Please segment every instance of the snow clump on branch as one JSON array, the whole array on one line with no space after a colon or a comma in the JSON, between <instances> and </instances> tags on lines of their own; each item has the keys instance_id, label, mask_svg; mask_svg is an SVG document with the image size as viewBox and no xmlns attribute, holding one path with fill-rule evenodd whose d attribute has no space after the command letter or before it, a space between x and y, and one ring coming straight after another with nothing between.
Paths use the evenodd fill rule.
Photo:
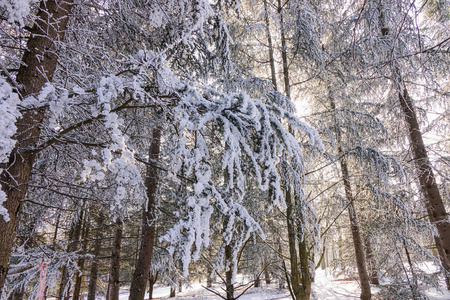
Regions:
<instances>
[{"instance_id":1,"label":"snow clump on branch","mask_svg":"<svg viewBox=\"0 0 450 300\"><path fill-rule=\"evenodd\" d=\"M11 87L3 77L0 77L0 129L1 127L0 136L0 163L6 163L12 150L14 149L16 142L13 137L17 130L16 123L17 119L21 117L21 115L18 109L18 105L20 101L18 95L14 93ZM9 217L8 212L2 204L6 201L6 195L3 190L0 189L0 215L5 221L9 221ZM1 168L0 172L4 172Z\"/></svg>"},{"instance_id":2,"label":"snow clump on branch","mask_svg":"<svg viewBox=\"0 0 450 300\"><path fill-rule=\"evenodd\" d=\"M10 23L18 22L20 26L24 27L24 18L27 17L30 12L30 8L31 4L37 2L36 0L0 0L0 8L6 11L7 21Z\"/></svg>"}]
</instances>

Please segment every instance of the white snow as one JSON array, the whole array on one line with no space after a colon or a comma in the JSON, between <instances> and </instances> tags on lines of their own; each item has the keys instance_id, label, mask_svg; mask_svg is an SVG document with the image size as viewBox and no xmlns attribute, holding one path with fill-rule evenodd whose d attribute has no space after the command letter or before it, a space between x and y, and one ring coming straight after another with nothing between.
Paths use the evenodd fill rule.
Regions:
<instances>
[{"instance_id":1,"label":"white snow","mask_svg":"<svg viewBox=\"0 0 450 300\"><path fill-rule=\"evenodd\" d=\"M15 124L16 120L21 116L17 106L20 101L18 95L14 92L12 88L3 77L0 77L0 129L1 127L0 136L0 163L8 162L9 155L17 142L12 138L16 132L17 128Z\"/></svg>"},{"instance_id":2,"label":"white snow","mask_svg":"<svg viewBox=\"0 0 450 300\"><path fill-rule=\"evenodd\" d=\"M19 99L18 95L14 93L12 88L3 77L0 77L0 149L0 163L4 163L8 161L11 152L15 146L16 140L12 138L16 132L17 128L15 124L16 121L21 115L18 109ZM6 195L3 190L0 189L0 216L6 221L10 220L7 209L2 205L6 200ZM0 173L4 170L0 169Z\"/></svg>"},{"instance_id":3,"label":"white snow","mask_svg":"<svg viewBox=\"0 0 450 300\"><path fill-rule=\"evenodd\" d=\"M22 27L24 24L24 19L29 13L31 4L38 1L32 0L0 0L0 8L5 9L6 9L7 14L8 18L8 22L11 23L18 22Z\"/></svg>"},{"instance_id":4,"label":"white snow","mask_svg":"<svg viewBox=\"0 0 450 300\"><path fill-rule=\"evenodd\" d=\"M355 280L349 280L337 279L325 270L318 269L316 273L315 281L312 287L312 295L311 299L318 300L344 300L359 299L360 291L358 282ZM201 283L195 282L189 287L183 287L183 292L177 293L175 298L169 298L170 291L170 287L161 285L156 285L152 296L156 299L191 300L214 300L221 299L201 286L207 285L205 282ZM262 282L262 286L258 288L251 288L243 295L238 299L245 300L286 300L291 299L288 289L278 289L278 284L274 283L267 285ZM428 300L446 300L450 299L450 292L446 291L439 291L431 289L427 291ZM121 290L119 300L128 300L129 290ZM224 294L220 285L213 285L214 289ZM372 285L372 292L375 293L379 290ZM245 282L242 276L237 276L238 280ZM235 295L239 295L239 290ZM148 293L145 298L148 299Z\"/></svg>"}]
</instances>

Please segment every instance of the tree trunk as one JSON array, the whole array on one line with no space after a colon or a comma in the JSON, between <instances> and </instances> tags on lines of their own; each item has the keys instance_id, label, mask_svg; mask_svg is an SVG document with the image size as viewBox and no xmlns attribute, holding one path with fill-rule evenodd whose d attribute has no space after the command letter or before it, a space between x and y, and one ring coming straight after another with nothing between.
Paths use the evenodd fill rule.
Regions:
<instances>
[{"instance_id":1,"label":"tree trunk","mask_svg":"<svg viewBox=\"0 0 450 300\"><path fill-rule=\"evenodd\" d=\"M283 72L284 79L285 93L288 98L291 99L290 86L289 71L288 67L287 50L286 40L285 33L284 22L282 12L282 7L281 0L278 0L278 12L280 20L280 32L282 48L281 53L282 56Z\"/></svg>"},{"instance_id":2,"label":"tree trunk","mask_svg":"<svg viewBox=\"0 0 450 300\"><path fill-rule=\"evenodd\" d=\"M225 266L226 270L225 277L226 283L225 281L226 287L226 299L229 300L234 300L234 285L232 280L233 278L233 264L232 259L233 261L232 246L230 245L226 245L225 248Z\"/></svg>"},{"instance_id":3,"label":"tree trunk","mask_svg":"<svg viewBox=\"0 0 450 300\"><path fill-rule=\"evenodd\" d=\"M4 218L0 218L0 263L0 295L1 295L10 261L10 257L21 212L22 201L25 196L33 165L37 152L32 150L38 141L40 133L40 126L44 118L44 109L24 111L21 119L16 122L17 130L15 137L17 141L16 146L10 155L9 160L0 176L1 188L6 194L6 200L2 205L7 209L10 221L5 222ZM73 0L60 1L56 0L41 1L35 24L31 30L27 45L27 50L24 54L16 79L17 84L22 87L21 94L22 98L31 95L37 95L46 82L51 81L57 64L58 56L57 56L59 41L63 39L71 11Z\"/></svg>"},{"instance_id":4,"label":"tree trunk","mask_svg":"<svg viewBox=\"0 0 450 300\"><path fill-rule=\"evenodd\" d=\"M306 287L301 284L303 281L302 275L305 275L299 269L299 265L296 248L296 233L295 224L296 224L293 210L294 206L291 195L290 188L286 187L286 202L287 208L286 213L286 217L288 232L289 249L291 266L290 283L292 297L297 300L303 299L308 300L310 295ZM282 47L281 51L283 71L285 94L291 100L290 83L287 53L287 48L284 24L282 12L283 7L281 1L282 0L278 0L278 12L280 20L280 34ZM308 255L304 251L301 255ZM292 134L291 127L288 131ZM310 280L307 277L305 283ZM305 259L304 256L299 259ZM309 285L309 291L310 293L310 283Z\"/></svg>"},{"instance_id":5,"label":"tree trunk","mask_svg":"<svg viewBox=\"0 0 450 300\"><path fill-rule=\"evenodd\" d=\"M276 91L278 90L276 76L275 62L274 55L272 39L270 29L270 24L268 10L267 0L264 0L265 17L266 29L266 33L268 42L269 52L270 67L271 71L271 80L274 87L275 92Z\"/></svg>"},{"instance_id":6,"label":"tree trunk","mask_svg":"<svg viewBox=\"0 0 450 300\"><path fill-rule=\"evenodd\" d=\"M207 287L210 288L212 287L215 276L214 270L212 266L212 265L208 259L207 262ZM212 256L212 252L211 245L208 249L208 258L211 258Z\"/></svg>"},{"instance_id":7,"label":"tree trunk","mask_svg":"<svg viewBox=\"0 0 450 300\"><path fill-rule=\"evenodd\" d=\"M25 292L25 291L24 287L17 289L12 293L8 299L9 300L23 300Z\"/></svg>"},{"instance_id":8,"label":"tree trunk","mask_svg":"<svg viewBox=\"0 0 450 300\"><path fill-rule=\"evenodd\" d=\"M80 240L81 232L82 227L84 218L84 210L83 212L84 202L78 215L78 219L72 226L71 231L69 234L69 240L70 242L67 248L68 253L76 251L78 249ZM56 299L60 299L68 300L69 298L70 287L69 278L69 271L66 266L63 266L62 271L61 280L59 289L58 298Z\"/></svg>"},{"instance_id":9,"label":"tree trunk","mask_svg":"<svg viewBox=\"0 0 450 300\"><path fill-rule=\"evenodd\" d=\"M54 246L55 244L57 239L59 227L60 219L60 213L58 213L55 225L55 228L52 242L53 244Z\"/></svg>"},{"instance_id":10,"label":"tree trunk","mask_svg":"<svg viewBox=\"0 0 450 300\"><path fill-rule=\"evenodd\" d=\"M308 300L310 299L312 279L309 261L310 261L310 252L308 248L307 242L304 236L299 242L299 253L300 265L301 283L302 283L300 291L300 299ZM300 222L304 223L302 214L300 217ZM314 258L311 259L314 260Z\"/></svg>"},{"instance_id":11,"label":"tree trunk","mask_svg":"<svg viewBox=\"0 0 450 300\"><path fill-rule=\"evenodd\" d=\"M82 273L84 270L85 262L85 258L81 258L78 262L78 267L80 271L75 271L74 276L75 274L75 282L73 294L72 300L79 300L80 298L81 289L82 281ZM88 241L87 237L89 236L89 230L90 224L89 226L88 221L86 217L84 221L84 226L82 236L83 241L82 244L82 254L86 254L88 246Z\"/></svg>"},{"instance_id":12,"label":"tree trunk","mask_svg":"<svg viewBox=\"0 0 450 300\"><path fill-rule=\"evenodd\" d=\"M259 274L256 274L254 282L254 287L260 287L261 283L260 277Z\"/></svg>"},{"instance_id":13,"label":"tree trunk","mask_svg":"<svg viewBox=\"0 0 450 300\"><path fill-rule=\"evenodd\" d=\"M450 273L450 224L447 218L447 213L439 190L436 181L422 136L413 104L406 88L403 89L403 94L399 90L399 99L409 131L409 137L413 152L414 161L418 172L421 191L425 198L425 204L430 222L436 226L439 234L439 240L435 239L437 248L440 256L441 262L446 271ZM449 274L446 275L447 290L450 290L450 283Z\"/></svg>"},{"instance_id":14,"label":"tree trunk","mask_svg":"<svg viewBox=\"0 0 450 300\"><path fill-rule=\"evenodd\" d=\"M144 209L143 214L142 228L141 243L138 260L136 266L132 279L129 300L143 300L145 295L146 286L148 279L150 269L155 237L155 228L156 222L155 217L156 194L158 179L157 166L148 164L145 183L147 191L147 196L148 200L146 209ZM153 131L153 135L149 151L149 162L154 162L158 160L160 151L161 134L162 128L157 126Z\"/></svg>"},{"instance_id":15,"label":"tree trunk","mask_svg":"<svg viewBox=\"0 0 450 300\"><path fill-rule=\"evenodd\" d=\"M158 276L158 272L155 273L157 274L150 274L149 277L149 287L148 291L149 295L149 300L152 300L153 298L153 294L154 286L157 280Z\"/></svg>"},{"instance_id":16,"label":"tree trunk","mask_svg":"<svg viewBox=\"0 0 450 300\"><path fill-rule=\"evenodd\" d=\"M172 298L176 296L176 290L175 286L171 286L170 289L170 293L169 297Z\"/></svg>"},{"instance_id":17,"label":"tree trunk","mask_svg":"<svg viewBox=\"0 0 450 300\"><path fill-rule=\"evenodd\" d=\"M208 264L207 269L207 275L208 273L207 280L207 287L209 288L213 287L212 286L214 276L213 269L210 264Z\"/></svg>"},{"instance_id":18,"label":"tree trunk","mask_svg":"<svg viewBox=\"0 0 450 300\"><path fill-rule=\"evenodd\" d=\"M286 268L285 263L283 256L282 246L280 236L277 237L278 251L278 256L281 261L281 265L280 269L281 269L286 272ZM285 287L285 280L283 276L281 274L278 279L278 285L279 289L284 289Z\"/></svg>"},{"instance_id":19,"label":"tree trunk","mask_svg":"<svg viewBox=\"0 0 450 300\"><path fill-rule=\"evenodd\" d=\"M98 217L96 238L94 244L94 258L92 262L90 273L90 276L88 288L88 293L87 300L95 300L96 296L97 284L98 273L100 253L101 247L101 233L103 229L103 216L101 215L99 216Z\"/></svg>"},{"instance_id":20,"label":"tree trunk","mask_svg":"<svg viewBox=\"0 0 450 300\"><path fill-rule=\"evenodd\" d=\"M420 294L418 291L418 283L414 270L411 258L407 247L405 241L403 241L404 248L408 263L408 264L410 268L410 272L412 276L412 282L410 282L410 287L412 295L414 300L417 299L421 299ZM405 275L408 277L408 274Z\"/></svg>"},{"instance_id":21,"label":"tree trunk","mask_svg":"<svg viewBox=\"0 0 450 300\"><path fill-rule=\"evenodd\" d=\"M341 146L342 142L341 132L336 123L336 138L338 146L338 157L340 157L340 164L345 193L346 197L349 202L348 208L348 212L350 223L357 266L361 289L361 294L360 298L363 300L367 300L371 299L371 294L370 283L364 256L364 249L359 230L359 227L354 205L354 199L352 194L350 178L346 158ZM330 93L329 98L332 110L335 111L336 107L334 100L331 94L331 87L327 87Z\"/></svg>"},{"instance_id":22,"label":"tree trunk","mask_svg":"<svg viewBox=\"0 0 450 300\"><path fill-rule=\"evenodd\" d=\"M380 284L379 281L378 273L373 260L373 254L369 237L366 237L365 240L366 260L368 265L369 279L371 284L378 285Z\"/></svg>"},{"instance_id":23,"label":"tree trunk","mask_svg":"<svg viewBox=\"0 0 450 300\"><path fill-rule=\"evenodd\" d=\"M449 275L450 270L450 266L446 258L444 247L443 247L441 239L437 236L434 237L436 248L437 248L440 260L444 268L446 273L445 276L446 285L448 290L450 290L450 273Z\"/></svg>"},{"instance_id":24,"label":"tree trunk","mask_svg":"<svg viewBox=\"0 0 450 300\"><path fill-rule=\"evenodd\" d=\"M295 300L301 300L301 280L300 276L298 260L296 248L296 239L295 224L293 212L293 205L289 187L286 192L286 203L287 207L286 212L286 218L288 233L288 239L290 259L291 272L290 277L290 284L292 291L292 295Z\"/></svg>"},{"instance_id":25,"label":"tree trunk","mask_svg":"<svg viewBox=\"0 0 450 300\"><path fill-rule=\"evenodd\" d=\"M414 106L402 77L401 71L398 64L395 60L391 65L392 80L397 90L400 104L409 132L409 139L415 164L419 177L420 188L425 200L425 204L430 222L436 226L439 236L440 241L435 240L443 267L447 272L446 281L448 290L450 290L450 280L449 276L450 268L450 223L447 218L447 213L439 190L435 178L434 174L423 139ZM380 12L379 21L382 36L386 36L390 34L390 30L387 25L385 18L384 10L381 0L378 8Z\"/></svg>"},{"instance_id":26,"label":"tree trunk","mask_svg":"<svg viewBox=\"0 0 450 300\"><path fill-rule=\"evenodd\" d=\"M264 271L265 283L267 284L271 284L271 280L269 270L268 272L267 266L264 267L266 267Z\"/></svg>"},{"instance_id":27,"label":"tree trunk","mask_svg":"<svg viewBox=\"0 0 450 300\"><path fill-rule=\"evenodd\" d=\"M114 238L112 253L110 272L108 287L108 296L107 300L119 300L120 282L120 253L122 240L123 230L123 221L119 218L117 218L116 223Z\"/></svg>"},{"instance_id":28,"label":"tree trunk","mask_svg":"<svg viewBox=\"0 0 450 300\"><path fill-rule=\"evenodd\" d=\"M363 300L367 300L371 299L371 294L370 283L365 262L364 255L363 245L361 239L355 210L353 200L353 195L352 195L347 164L344 157L341 157L340 162L346 196L349 202L348 211L353 241L358 272L361 288L361 294L360 298ZM340 156L342 155L342 151L340 151Z\"/></svg>"}]
</instances>

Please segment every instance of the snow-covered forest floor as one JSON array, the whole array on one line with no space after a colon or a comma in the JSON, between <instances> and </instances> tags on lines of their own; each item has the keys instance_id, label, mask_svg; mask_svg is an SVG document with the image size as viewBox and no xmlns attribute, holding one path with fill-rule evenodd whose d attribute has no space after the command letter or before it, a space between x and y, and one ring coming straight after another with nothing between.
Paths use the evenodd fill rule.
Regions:
<instances>
[{"instance_id":1,"label":"snow-covered forest floor","mask_svg":"<svg viewBox=\"0 0 450 300\"><path fill-rule=\"evenodd\" d=\"M346 280L334 277L325 270L317 270L316 275L315 282L312 287L312 299L321 300L355 299L359 299L360 293L358 282L355 280ZM170 287L162 285L155 286L153 297L155 299L194 300L198 300L203 299L208 300L221 299L217 296L202 287L207 283L194 283L189 287L183 288L183 292L177 293L175 298L169 298L170 291ZM279 289L277 283L273 283L268 285L264 284L258 288L251 288L243 295L238 299L245 300L287 300L291 298L287 289ZM443 289L439 291L435 289L429 289L426 293L429 300L450 300L450 292ZM119 300L127 300L129 295L128 290L122 290L120 296ZM214 285L215 290L224 293L220 285ZM380 289L372 287L373 294L376 294ZM239 291L234 295L240 295ZM441 285L443 288L444 284L442 281ZM148 299L148 293L145 298Z\"/></svg>"}]
</instances>

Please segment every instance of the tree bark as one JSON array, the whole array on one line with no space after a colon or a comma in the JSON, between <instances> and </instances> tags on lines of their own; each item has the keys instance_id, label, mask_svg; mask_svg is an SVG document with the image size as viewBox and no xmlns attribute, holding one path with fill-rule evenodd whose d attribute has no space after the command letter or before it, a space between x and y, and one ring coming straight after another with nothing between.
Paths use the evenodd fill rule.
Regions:
<instances>
[{"instance_id":1,"label":"tree bark","mask_svg":"<svg viewBox=\"0 0 450 300\"><path fill-rule=\"evenodd\" d=\"M234 300L234 285L232 280L233 274L233 263L232 261L233 257L232 250L232 246L230 245L226 245L225 248L225 264L226 270L225 277L226 283L225 281L226 287L226 299L229 300Z\"/></svg>"},{"instance_id":2,"label":"tree bark","mask_svg":"<svg viewBox=\"0 0 450 300\"><path fill-rule=\"evenodd\" d=\"M312 277L310 267L310 258L313 262L314 257L310 257L311 254L308 247L306 238L304 236L299 242L299 251L300 267L301 281L302 285L300 291L301 291L300 298L304 300L309 300L311 293ZM304 223L303 216L299 217L301 223Z\"/></svg>"},{"instance_id":3,"label":"tree bark","mask_svg":"<svg viewBox=\"0 0 450 300\"><path fill-rule=\"evenodd\" d=\"M410 143L414 160L419 177L420 188L425 200L425 204L430 222L436 226L439 236L440 241L435 240L443 267L447 272L446 281L448 290L450 290L450 280L449 276L450 268L450 223L447 217L447 213L439 190L423 139L414 106L402 77L402 73L398 63L395 61L391 64L392 80L398 93L398 98L408 129ZM380 12L379 21L382 36L386 36L391 34L385 19L384 9L381 0L378 7Z\"/></svg>"},{"instance_id":4,"label":"tree bark","mask_svg":"<svg viewBox=\"0 0 450 300\"><path fill-rule=\"evenodd\" d=\"M290 188L287 188L286 193L286 204L287 206L286 215L288 231L289 249L291 266L291 272L290 276L291 284L290 283L292 296L297 300L309 300L311 289L311 279L308 262L309 258L309 252L306 245L306 239L299 240L299 253L300 257L297 257L296 240L296 224L293 209L295 204L293 202L290 192ZM287 49L286 36L282 11L283 7L281 0L278 0L278 12L280 20L280 32L282 49L281 49L284 83L285 94L290 100L291 98L289 68L287 53ZM291 128L289 128L289 132L293 134ZM299 264L298 258L301 258L300 259L301 267Z\"/></svg>"},{"instance_id":5,"label":"tree bark","mask_svg":"<svg viewBox=\"0 0 450 300\"><path fill-rule=\"evenodd\" d=\"M286 218L288 233L289 254L291 271L290 278L290 284L292 291L292 295L295 300L301 300L301 280L300 276L298 260L296 248L296 238L295 225L293 211L293 203L289 188L288 188L286 192L286 203L287 207L286 212Z\"/></svg>"},{"instance_id":6,"label":"tree bark","mask_svg":"<svg viewBox=\"0 0 450 300\"><path fill-rule=\"evenodd\" d=\"M256 275L255 278L254 283L254 287L256 288L261 286L261 282L259 274L254 274ZM259 270L256 271L259 273Z\"/></svg>"},{"instance_id":7,"label":"tree bark","mask_svg":"<svg viewBox=\"0 0 450 300\"><path fill-rule=\"evenodd\" d=\"M361 293L360 298L363 300L371 300L371 292L370 283L364 256L364 250L356 214L354 204L354 198L352 193L349 173L346 159L342 147L342 139L340 130L336 123L336 138L338 146L338 157L340 157L340 164L345 193L346 197L349 202L348 211L352 235L358 272L361 288ZM329 98L331 107L333 111L336 109L336 105L332 96L330 93ZM329 86L328 89L331 94L331 89Z\"/></svg>"},{"instance_id":8,"label":"tree bark","mask_svg":"<svg viewBox=\"0 0 450 300\"><path fill-rule=\"evenodd\" d=\"M446 257L445 251L441 241L440 237L436 236L434 237L436 248L437 248L440 260L445 270L445 272L448 272L445 274L445 278L447 289L448 290L450 290L450 275L449 273L450 269L450 265Z\"/></svg>"},{"instance_id":9,"label":"tree bark","mask_svg":"<svg viewBox=\"0 0 450 300\"><path fill-rule=\"evenodd\" d=\"M129 300L143 300L145 295L146 286L148 279L153 251L155 236L155 228L156 222L155 217L156 193L158 181L158 173L157 167L153 164L147 166L147 171L145 183L147 191L147 197L148 199L147 206L143 213L142 230L140 251L135 270L132 279ZM149 152L149 161L153 162L159 159L161 137L162 127L156 127L153 131Z\"/></svg>"},{"instance_id":10,"label":"tree bark","mask_svg":"<svg viewBox=\"0 0 450 300\"><path fill-rule=\"evenodd\" d=\"M25 288L24 287L20 287L22 288L17 289L12 293L8 299L9 300L23 300L25 292Z\"/></svg>"},{"instance_id":11,"label":"tree bark","mask_svg":"<svg viewBox=\"0 0 450 300\"><path fill-rule=\"evenodd\" d=\"M268 272L267 266L264 267L266 267L264 271L264 276L266 285L267 284L271 284L271 280L269 270Z\"/></svg>"},{"instance_id":12,"label":"tree bark","mask_svg":"<svg viewBox=\"0 0 450 300\"><path fill-rule=\"evenodd\" d=\"M40 126L44 119L44 109L24 111L21 119L16 122L17 132L15 137L17 141L16 145L9 157L9 161L0 176L1 188L6 194L6 200L2 205L7 209L10 219L7 223L3 218L0 218L0 263L0 295L5 282L6 276L10 261L10 257L15 238L16 230L21 214L22 201L25 196L33 165L37 153L33 149L38 141L40 134ZM52 79L56 68L58 58L57 54L59 43L64 37L72 7L73 0L50 0L41 2L34 26L31 30L27 45L27 49L22 58L22 62L15 80L22 88L20 92L22 98L32 95L37 95L43 86Z\"/></svg>"},{"instance_id":13,"label":"tree bark","mask_svg":"<svg viewBox=\"0 0 450 300\"><path fill-rule=\"evenodd\" d=\"M421 191L425 198L425 204L430 222L436 226L439 234L439 240L436 239L436 246L438 250L443 267L449 272L450 270L450 222L448 221L447 214L440 192L437 185L433 170L430 162L428 156L422 136L413 104L405 86L403 92L399 91L399 99L402 110L404 114L405 120L408 125L409 137L413 152L414 161L418 172ZM447 289L450 289L450 281L448 273L446 277Z\"/></svg>"},{"instance_id":14,"label":"tree bark","mask_svg":"<svg viewBox=\"0 0 450 300\"><path fill-rule=\"evenodd\" d=\"M369 277L367 271L366 265L364 257L364 250L360 235L356 214L354 206L353 195L352 195L347 164L344 157L341 157L340 163L346 196L349 202L348 211L353 241L358 272L361 288L361 294L360 298L363 300L371 300L371 293ZM340 150L340 155L342 155L342 150Z\"/></svg>"},{"instance_id":15,"label":"tree bark","mask_svg":"<svg viewBox=\"0 0 450 300\"><path fill-rule=\"evenodd\" d=\"M148 291L149 295L149 300L152 300L153 298L153 294L154 286L157 280L158 276L158 271L154 274L150 274L149 277L149 287Z\"/></svg>"},{"instance_id":16,"label":"tree bark","mask_svg":"<svg viewBox=\"0 0 450 300\"><path fill-rule=\"evenodd\" d=\"M83 204L79 213L78 218L72 226L71 231L69 235L69 240L70 242L67 248L67 252L71 252L76 251L79 246L80 239L84 216L84 212L83 210L84 204ZM63 266L61 280L59 289L58 298L56 299L60 299L68 300L69 298L70 287L69 280L69 271L66 266Z\"/></svg>"},{"instance_id":17,"label":"tree bark","mask_svg":"<svg viewBox=\"0 0 450 300\"><path fill-rule=\"evenodd\" d=\"M207 275L208 273L207 280L207 287L210 288L212 287L214 276L213 269L210 263L208 263L207 270ZM209 252L211 252L210 249Z\"/></svg>"},{"instance_id":18,"label":"tree bark","mask_svg":"<svg viewBox=\"0 0 450 300\"><path fill-rule=\"evenodd\" d=\"M282 5L281 0L278 0L278 12L280 20L280 31L282 48L281 50L283 69L284 83L285 89L285 93L288 98L291 99L290 87L289 70L288 66L287 49L286 38L285 33L284 22L282 12Z\"/></svg>"},{"instance_id":19,"label":"tree bark","mask_svg":"<svg viewBox=\"0 0 450 300\"><path fill-rule=\"evenodd\" d=\"M276 76L275 62L274 55L273 47L272 38L270 30L270 25L268 9L267 0L264 0L265 17L266 31L267 38L268 42L269 52L269 57L271 73L271 80L274 87L274 90L276 91L278 90Z\"/></svg>"},{"instance_id":20,"label":"tree bark","mask_svg":"<svg viewBox=\"0 0 450 300\"><path fill-rule=\"evenodd\" d=\"M410 268L410 272L412 276L412 282L409 282L412 295L414 300L423 298L421 296L420 298L420 293L418 293L418 282L415 274L414 269L410 255L407 247L405 241L403 241L405 252L407 258L408 264ZM407 276L408 278L408 274L404 274Z\"/></svg>"},{"instance_id":21,"label":"tree bark","mask_svg":"<svg viewBox=\"0 0 450 300\"><path fill-rule=\"evenodd\" d=\"M107 300L119 300L120 282L120 253L122 240L123 230L123 221L119 218L117 218L116 223L114 238L113 245L111 262L110 273L108 287L108 295Z\"/></svg>"},{"instance_id":22,"label":"tree bark","mask_svg":"<svg viewBox=\"0 0 450 300\"><path fill-rule=\"evenodd\" d=\"M98 271L99 267L99 262L101 246L101 233L103 229L103 218L104 218L102 215L98 216L97 225L97 229L96 238L94 244L94 259L93 259L90 272L90 276L88 288L88 293L87 300L95 300L96 296L97 286Z\"/></svg>"},{"instance_id":23,"label":"tree bark","mask_svg":"<svg viewBox=\"0 0 450 300\"><path fill-rule=\"evenodd\" d=\"M75 282L73 294L72 300L79 300L80 298L81 289L82 281L82 273L84 270L85 262L85 258L81 258L78 262L78 267L80 271L76 271L74 275L75 275ZM89 226L87 218L85 218L84 222L84 226L82 236L83 241L82 244L82 254L86 254L88 246L88 240L87 238L89 234Z\"/></svg>"},{"instance_id":24,"label":"tree bark","mask_svg":"<svg viewBox=\"0 0 450 300\"><path fill-rule=\"evenodd\" d=\"M369 279L371 284L378 285L380 284L379 281L378 273L373 260L373 254L371 245L369 237L365 237L365 246L366 258L369 275Z\"/></svg>"}]
</instances>

